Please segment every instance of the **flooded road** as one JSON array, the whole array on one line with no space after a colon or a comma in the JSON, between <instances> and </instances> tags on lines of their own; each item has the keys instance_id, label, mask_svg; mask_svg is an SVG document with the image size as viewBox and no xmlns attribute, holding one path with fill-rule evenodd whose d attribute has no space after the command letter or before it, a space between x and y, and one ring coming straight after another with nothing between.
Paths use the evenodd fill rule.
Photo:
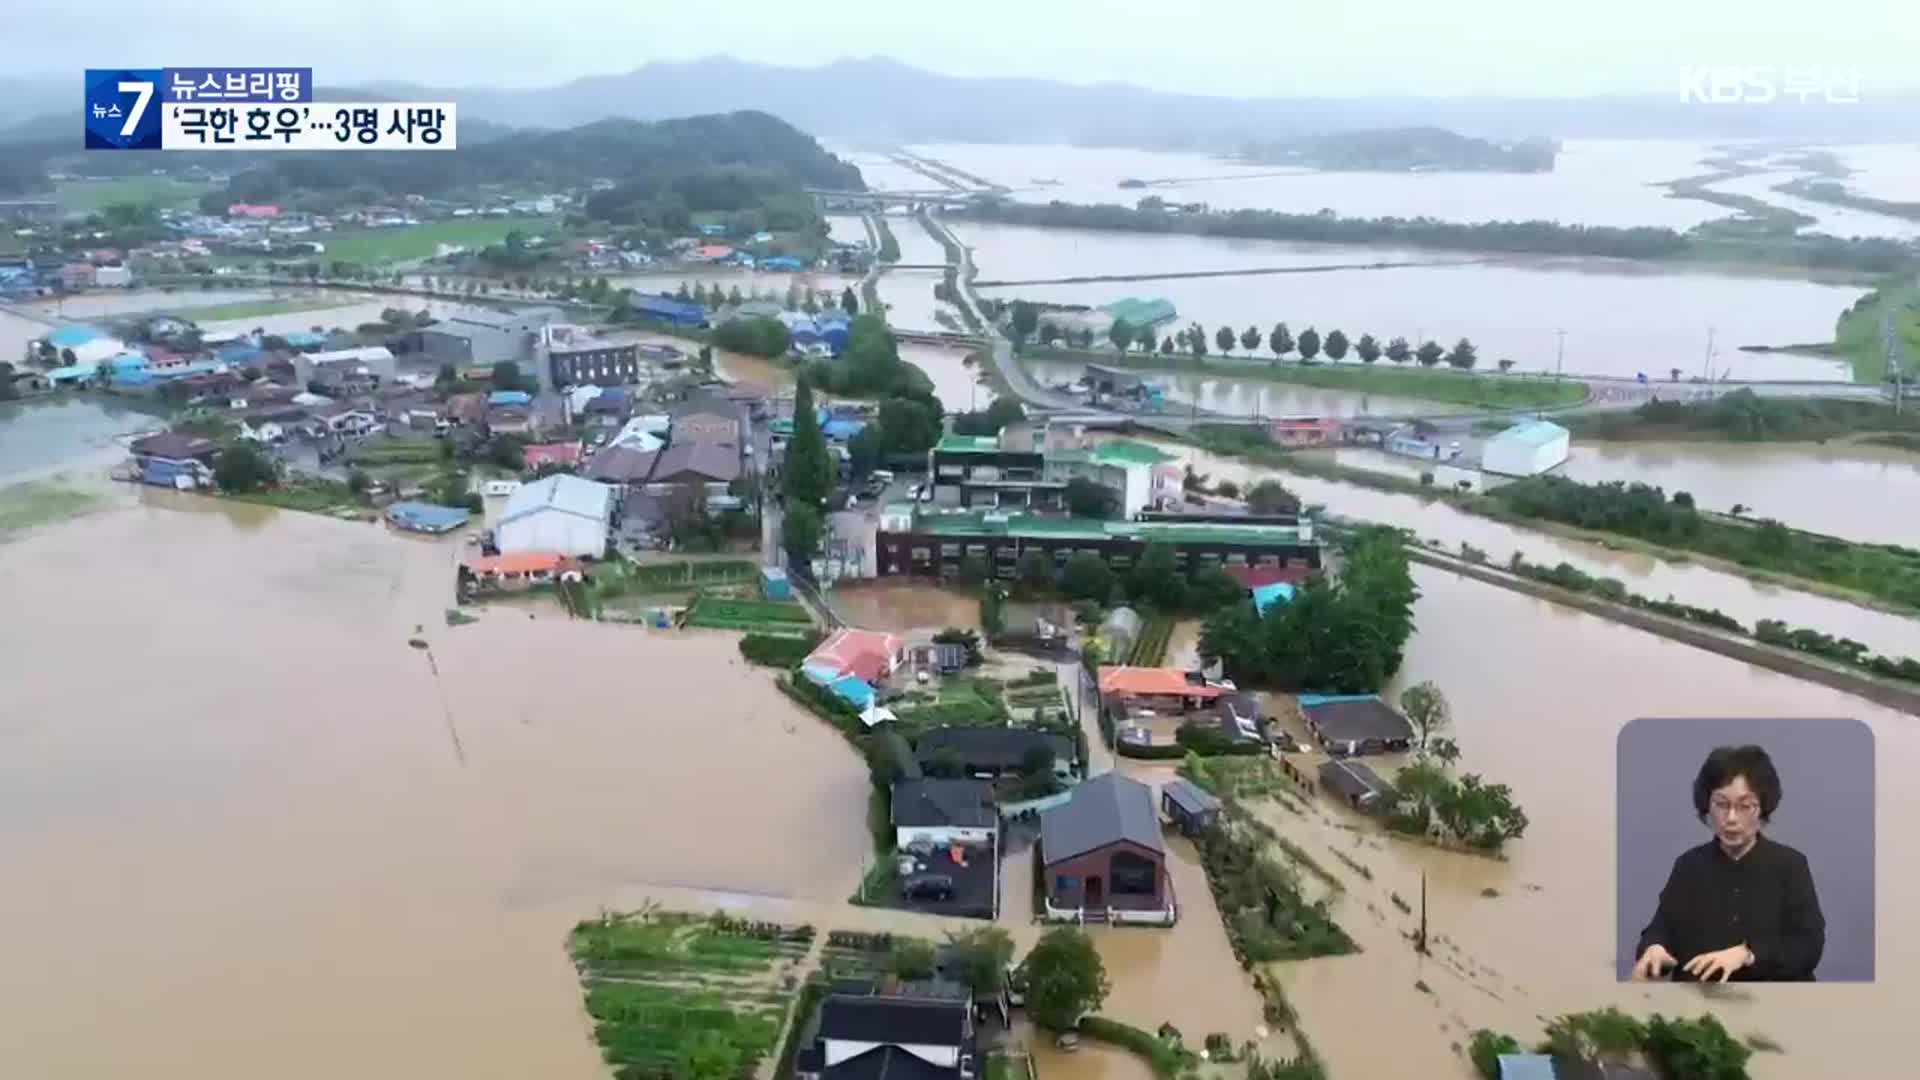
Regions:
<instances>
[{"instance_id":1,"label":"flooded road","mask_svg":"<svg viewBox=\"0 0 1920 1080\"><path fill-rule=\"evenodd\" d=\"M1737 1036L1762 1031L1786 1046L1786 1055L1758 1054L1749 1064L1757 1080L1788 1080L1833 1067L1871 1077L1897 1075L1899 1017L1920 953L1906 913L1881 903L1878 985L1773 986L1706 997L1679 985L1621 986L1613 980L1614 741L1621 724L1637 716L1764 716L1859 717L1875 729L1880 775L1897 775L1920 758L1920 733L1908 718L1815 685L1763 671L1537 600L1416 566L1418 628L1393 689L1431 678L1450 699L1464 769L1510 785L1532 824L1504 862L1438 851L1343 828L1359 821L1323 801L1308 819L1277 809L1266 818L1318 857L1337 850L1369 867L1368 882L1335 859L1321 860L1348 884L1335 914L1366 952L1280 967L1288 993L1335 1076L1466 1076L1435 1065L1479 1026L1506 1030L1531 1044L1543 1016L1615 1004L1639 1014L1715 1012ZM1920 877L1920 856L1891 838L1881 841L1877 874L1882 898L1899 897ZM1421 870L1427 870L1430 932L1445 939L1422 961L1401 938L1418 920L1390 903L1395 892L1417 910ZM1903 820L1920 808L1912 787L1889 783L1880 787L1882 820Z\"/></svg>"},{"instance_id":2,"label":"flooded road","mask_svg":"<svg viewBox=\"0 0 1920 1080\"><path fill-rule=\"evenodd\" d=\"M966 350L940 346L903 342L898 346L901 358L926 373L933 384L934 392L948 412L983 410L997 396L991 386L980 381L978 366L966 362L969 354Z\"/></svg>"},{"instance_id":3,"label":"flooded road","mask_svg":"<svg viewBox=\"0 0 1920 1080\"><path fill-rule=\"evenodd\" d=\"M1471 412L1471 407L1382 394L1371 394L1294 385L1212 374L1186 374L1172 371L1141 371L1141 375L1160 391L1173 412L1192 405L1222 415L1258 417L1293 416L1417 415L1428 416ZM1085 375L1086 362L1099 363L1096 357L1084 362L1049 360L1023 360L1036 379L1048 386L1076 382ZM1170 357L1169 368L1180 362Z\"/></svg>"},{"instance_id":4,"label":"flooded road","mask_svg":"<svg viewBox=\"0 0 1920 1080\"><path fill-rule=\"evenodd\" d=\"M152 492L148 507L87 517L10 544L0 562L0 643L8 677L0 680L0 946L10 958L0 988L9 1023L0 1043L0 1075L57 1079L131 1075L318 1078L342 1075L603 1078L563 945L568 926L602 907L633 906L666 886L839 904L851 890L865 851L866 769L832 730L795 710L766 679L746 678L731 635L661 636L502 612L453 631L442 626L458 544L403 540L375 527ZM102 991L116 998L112 1039L100 1038ZM421 623L437 664L405 643ZM671 824L696 806L708 825L692 831ZM565 694L533 670L567 670ZM76 600L75 581L113 609Z\"/></svg>"},{"instance_id":5,"label":"flooded road","mask_svg":"<svg viewBox=\"0 0 1920 1080\"><path fill-rule=\"evenodd\" d=\"M1532 562L1552 565L1565 561L1588 573L1621 579L1630 590L1659 600L1670 595L1681 602L1718 609L1750 626L1760 619L1775 619L1868 643L1875 650L1895 655L1920 657L1920 620L1792 589L1764 584L1700 565L1669 562L1640 553L1608 550L1593 544L1514 527L1464 512L1447 504L1256 466L1173 443L1161 447L1215 480L1230 479L1245 486L1263 476L1273 476L1309 504L1323 504L1332 515L1404 527L1457 553L1463 541L1485 551L1493 564L1503 565L1516 550Z\"/></svg>"}]
</instances>

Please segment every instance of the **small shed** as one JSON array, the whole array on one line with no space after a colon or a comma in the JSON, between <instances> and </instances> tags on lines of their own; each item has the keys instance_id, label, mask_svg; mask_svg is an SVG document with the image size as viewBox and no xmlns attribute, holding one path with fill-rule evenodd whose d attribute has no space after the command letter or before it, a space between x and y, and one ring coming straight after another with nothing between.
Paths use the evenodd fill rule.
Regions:
<instances>
[{"instance_id":1,"label":"small shed","mask_svg":"<svg viewBox=\"0 0 1920 1080\"><path fill-rule=\"evenodd\" d=\"M1212 828L1217 824L1221 808L1220 802L1208 792L1185 779L1176 779L1161 786L1161 806L1169 821L1185 835L1193 836Z\"/></svg>"},{"instance_id":2,"label":"small shed","mask_svg":"<svg viewBox=\"0 0 1920 1080\"><path fill-rule=\"evenodd\" d=\"M1335 759L1322 763L1319 773L1323 785L1353 809L1366 813L1379 813L1391 806L1395 800L1395 795L1390 785L1363 763Z\"/></svg>"},{"instance_id":3,"label":"small shed","mask_svg":"<svg viewBox=\"0 0 1920 1080\"><path fill-rule=\"evenodd\" d=\"M760 572L761 586L764 597L771 601L784 601L791 600L793 594L790 580L785 570L777 567L763 567Z\"/></svg>"},{"instance_id":4,"label":"small shed","mask_svg":"<svg viewBox=\"0 0 1920 1080\"><path fill-rule=\"evenodd\" d=\"M386 508L386 517L389 523L396 527L410 531L438 534L449 532L466 524L470 518L469 510L419 502L404 501L391 504Z\"/></svg>"}]
</instances>

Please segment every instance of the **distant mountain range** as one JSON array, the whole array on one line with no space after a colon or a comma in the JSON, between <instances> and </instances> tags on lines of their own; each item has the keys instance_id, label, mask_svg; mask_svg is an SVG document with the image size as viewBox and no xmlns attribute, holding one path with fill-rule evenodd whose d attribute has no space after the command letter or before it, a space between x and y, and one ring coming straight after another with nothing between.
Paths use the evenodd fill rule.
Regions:
<instances>
[{"instance_id":1,"label":"distant mountain range","mask_svg":"<svg viewBox=\"0 0 1920 1080\"><path fill-rule=\"evenodd\" d=\"M1674 94L1605 98L1286 98L1238 99L1160 92L1124 83L1077 85L1041 79L951 77L883 58L847 59L812 68L781 67L719 56L689 61L652 62L625 74L591 76L544 88L435 87L384 81L356 89L363 94L397 99L458 101L463 125L478 120L519 127L570 127L613 116L646 120L747 110L765 110L816 136L885 141L1060 142L1228 150L1252 141L1356 130L1429 126L1483 138L1802 138L1836 142L1920 138L1920 97L1913 93L1855 104L1709 105L1680 102L1677 75ZM51 112L71 112L78 80L63 88L54 80L0 79L0 129Z\"/></svg>"}]
</instances>

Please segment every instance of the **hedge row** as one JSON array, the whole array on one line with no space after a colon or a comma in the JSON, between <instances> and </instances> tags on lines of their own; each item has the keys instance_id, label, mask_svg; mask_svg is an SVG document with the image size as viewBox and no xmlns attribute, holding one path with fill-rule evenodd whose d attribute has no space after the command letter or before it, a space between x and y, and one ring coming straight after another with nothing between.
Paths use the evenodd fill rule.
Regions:
<instances>
[{"instance_id":1,"label":"hedge row","mask_svg":"<svg viewBox=\"0 0 1920 1080\"><path fill-rule=\"evenodd\" d=\"M751 663L783 669L791 669L803 662L819 643L821 636L816 630L800 635L789 635L758 633L746 633L739 642L740 653Z\"/></svg>"}]
</instances>

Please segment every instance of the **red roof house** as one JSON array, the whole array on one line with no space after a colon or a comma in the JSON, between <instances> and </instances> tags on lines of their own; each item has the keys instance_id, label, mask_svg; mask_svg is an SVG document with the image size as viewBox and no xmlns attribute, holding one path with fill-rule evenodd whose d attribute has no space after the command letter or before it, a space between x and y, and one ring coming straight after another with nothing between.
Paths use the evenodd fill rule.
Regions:
<instances>
[{"instance_id":1,"label":"red roof house","mask_svg":"<svg viewBox=\"0 0 1920 1080\"><path fill-rule=\"evenodd\" d=\"M580 463L582 453L580 444L576 442L533 445L526 446L523 451L523 464L526 471L532 472L551 465L561 465L569 468L576 467Z\"/></svg>"},{"instance_id":2,"label":"red roof house","mask_svg":"<svg viewBox=\"0 0 1920 1080\"><path fill-rule=\"evenodd\" d=\"M870 684L876 682L892 672L905 660L905 643L900 637L889 633L848 628L835 631L805 660L807 666L829 667L843 674L851 674Z\"/></svg>"}]
</instances>

